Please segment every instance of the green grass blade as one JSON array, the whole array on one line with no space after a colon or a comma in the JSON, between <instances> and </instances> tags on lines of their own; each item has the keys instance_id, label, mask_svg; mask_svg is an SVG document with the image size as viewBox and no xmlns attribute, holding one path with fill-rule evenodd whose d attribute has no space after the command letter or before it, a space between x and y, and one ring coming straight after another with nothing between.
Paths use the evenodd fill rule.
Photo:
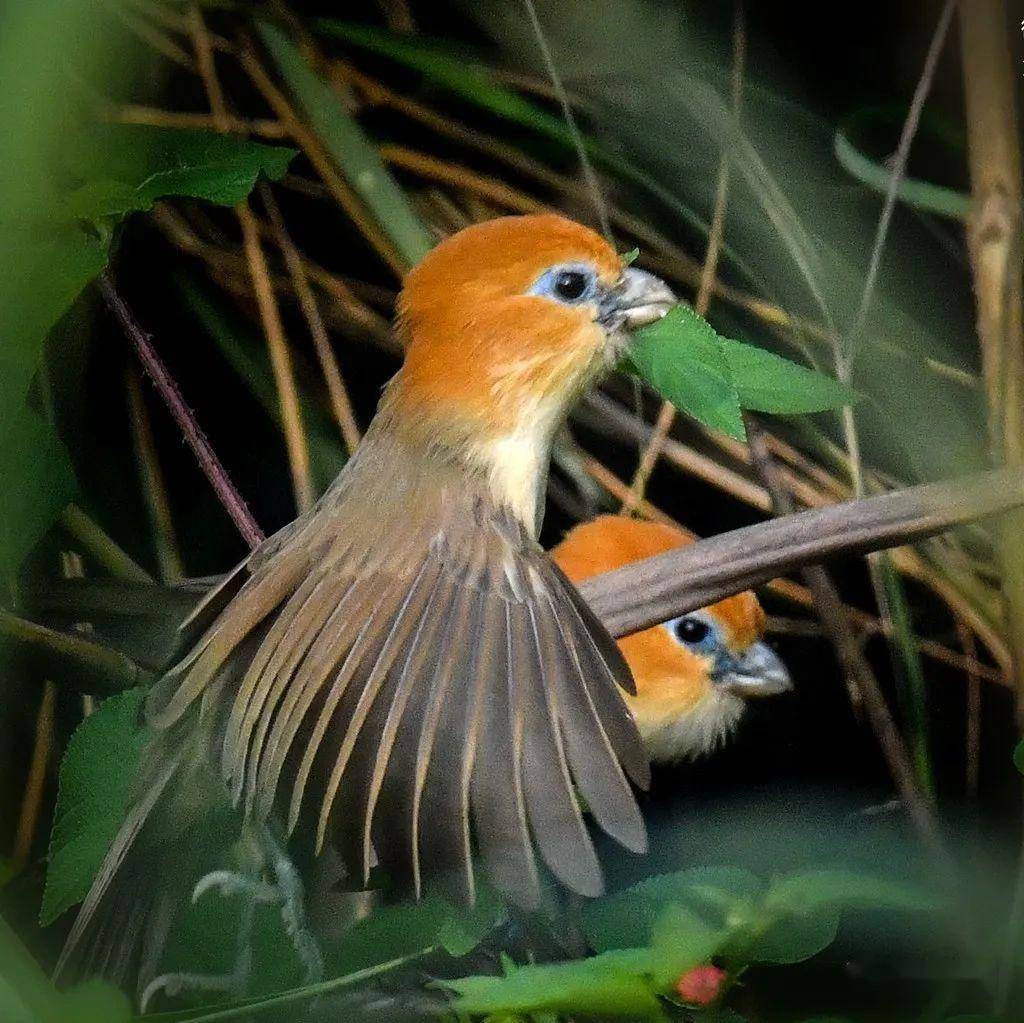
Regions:
<instances>
[{"instance_id":1,"label":"green grass blade","mask_svg":"<svg viewBox=\"0 0 1024 1023\"><path fill-rule=\"evenodd\" d=\"M310 67L297 47L277 27L260 22L257 27L262 40L307 118L333 159L380 226L387 234L406 263L414 265L434 246L435 240L414 209L407 196L384 166L374 145L344 108L337 93Z\"/></svg>"}]
</instances>

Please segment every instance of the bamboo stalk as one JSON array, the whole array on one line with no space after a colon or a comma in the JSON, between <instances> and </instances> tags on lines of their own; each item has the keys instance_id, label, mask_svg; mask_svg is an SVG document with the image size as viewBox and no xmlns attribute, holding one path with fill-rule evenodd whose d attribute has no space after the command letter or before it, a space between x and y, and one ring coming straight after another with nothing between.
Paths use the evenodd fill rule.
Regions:
<instances>
[{"instance_id":1,"label":"bamboo stalk","mask_svg":"<svg viewBox=\"0 0 1024 1023\"><path fill-rule=\"evenodd\" d=\"M974 0L960 5L959 16L968 137L968 153L972 193L966 231L972 266L983 373L988 399L990 439L994 461L1010 466L1024 465L1024 267L1022 202L1024 197L1019 119L1015 101L1017 68L1010 43L1008 11L1002 0ZM1003 591L1006 599L1008 633L1016 680L1018 719L1024 725L1024 561L1019 550L1024 515L1009 517L999 535Z\"/></svg>"}]
</instances>

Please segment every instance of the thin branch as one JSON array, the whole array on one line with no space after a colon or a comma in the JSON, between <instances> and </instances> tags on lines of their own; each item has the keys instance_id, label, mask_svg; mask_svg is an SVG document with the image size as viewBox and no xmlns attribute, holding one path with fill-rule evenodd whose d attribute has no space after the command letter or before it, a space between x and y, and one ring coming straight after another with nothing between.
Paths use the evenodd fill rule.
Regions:
<instances>
[{"instance_id":1,"label":"thin branch","mask_svg":"<svg viewBox=\"0 0 1024 1023\"><path fill-rule=\"evenodd\" d=\"M104 272L99 279L99 287L107 304L118 320L132 343L144 368L164 401L183 436L189 445L223 506L250 548L254 549L263 541L264 535L199 426L194 415L185 402L177 385L153 347L150 336L145 333L128 307L117 292L108 274Z\"/></svg>"},{"instance_id":2,"label":"thin branch","mask_svg":"<svg viewBox=\"0 0 1024 1023\"><path fill-rule=\"evenodd\" d=\"M11 860L11 866L16 874L26 865L30 857L40 815L48 765L53 746L54 714L56 699L56 685L46 680L37 716L33 749L17 826Z\"/></svg>"},{"instance_id":3,"label":"thin branch","mask_svg":"<svg viewBox=\"0 0 1024 1023\"><path fill-rule=\"evenodd\" d=\"M312 482L309 449L302 418L291 358L266 260L259 238L258 225L247 203L241 203L235 210L242 231L244 252L249 263L251 280L255 293L278 395L282 427L286 443L296 505L300 513L309 509L315 500Z\"/></svg>"},{"instance_id":4,"label":"thin branch","mask_svg":"<svg viewBox=\"0 0 1024 1023\"><path fill-rule=\"evenodd\" d=\"M127 554L106 532L77 505L70 503L61 515L61 524L91 558L110 573L119 578L142 583L153 583L153 577Z\"/></svg>"},{"instance_id":5,"label":"thin branch","mask_svg":"<svg viewBox=\"0 0 1024 1023\"><path fill-rule=\"evenodd\" d=\"M242 233L243 247L256 297L278 396L282 424L297 509L301 513L309 509L314 502L309 450L301 413L290 353L260 239L256 220L247 202L244 198L234 209ZM194 5L189 9L189 23L200 74L215 123L221 131L229 130L230 114L217 73L211 44L200 9Z\"/></svg>"},{"instance_id":6,"label":"thin branch","mask_svg":"<svg viewBox=\"0 0 1024 1023\"><path fill-rule=\"evenodd\" d=\"M589 191L602 233L609 243L614 243L603 192L599 180L589 157L586 144L576 122L569 96L559 73L538 16L533 0L523 0L546 70L550 78L565 121L577 152L583 177Z\"/></svg>"},{"instance_id":7,"label":"thin branch","mask_svg":"<svg viewBox=\"0 0 1024 1023\"><path fill-rule=\"evenodd\" d=\"M32 654L33 662L39 664L47 676L67 681L68 685L78 691L103 695L139 685L148 680L149 676L140 666L120 652L84 636L53 629L27 620L5 610L0 610L0 638L11 641L13 649Z\"/></svg>"},{"instance_id":8,"label":"thin branch","mask_svg":"<svg viewBox=\"0 0 1024 1023\"><path fill-rule=\"evenodd\" d=\"M129 366L125 374L125 383L129 409L129 419L134 453L142 490L150 521L161 581L172 585L183 577L184 571L169 501L138 371L134 366Z\"/></svg>"},{"instance_id":9,"label":"thin branch","mask_svg":"<svg viewBox=\"0 0 1024 1023\"><path fill-rule=\"evenodd\" d=\"M290 236L271 189L264 181L260 183L260 193L269 218L274 237L286 263L298 301L310 331L328 390L332 408L344 441L350 454L354 451L360 440L360 432L353 413L351 402L317 303L312 291L301 257Z\"/></svg>"},{"instance_id":10,"label":"thin branch","mask_svg":"<svg viewBox=\"0 0 1024 1023\"><path fill-rule=\"evenodd\" d=\"M920 836L941 856L946 855L930 798L922 788L910 751L897 727L880 686L845 613L840 595L825 568L820 565L808 565L802 571L805 583L812 592L820 620L831 642L844 677L853 708L864 707L900 798ZM779 479L764 437L756 423L748 419L748 434L754 461L773 497L779 515L792 513L792 501Z\"/></svg>"}]
</instances>

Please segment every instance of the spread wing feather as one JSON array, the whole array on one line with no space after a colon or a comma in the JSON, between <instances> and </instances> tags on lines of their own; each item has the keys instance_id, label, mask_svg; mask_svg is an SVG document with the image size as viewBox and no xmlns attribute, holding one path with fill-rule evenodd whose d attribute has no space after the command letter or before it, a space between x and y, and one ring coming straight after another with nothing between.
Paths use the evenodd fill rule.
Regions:
<instances>
[{"instance_id":1,"label":"spread wing feather","mask_svg":"<svg viewBox=\"0 0 1024 1023\"><path fill-rule=\"evenodd\" d=\"M195 648L158 686L148 705L153 724L168 728L202 694L204 713L216 713L220 766L236 801L261 819L281 805L290 831L307 819L314 826L317 848L329 837L338 842L352 870L369 871L372 843L390 873L420 889L425 878L443 878L457 895L473 900L473 843L494 883L526 906L535 904L540 889L534 844L556 877L582 893L596 894L602 887L600 868L573 790L577 787L600 826L632 849L644 847L643 823L620 764L637 784L646 784L648 768L636 729L617 688L633 686L621 654L579 596L515 518L455 477L441 485L409 466L388 476L409 489L404 502L380 491L382 474L350 476L351 485L329 494L318 509L268 542L193 617L189 628L203 631Z\"/></svg>"}]
</instances>

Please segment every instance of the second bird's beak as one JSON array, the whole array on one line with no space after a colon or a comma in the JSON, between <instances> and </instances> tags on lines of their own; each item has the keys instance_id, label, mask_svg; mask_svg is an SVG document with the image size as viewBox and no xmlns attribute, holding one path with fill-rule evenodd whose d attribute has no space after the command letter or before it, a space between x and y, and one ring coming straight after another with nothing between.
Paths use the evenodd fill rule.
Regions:
<instances>
[{"instance_id":1,"label":"second bird's beak","mask_svg":"<svg viewBox=\"0 0 1024 1023\"><path fill-rule=\"evenodd\" d=\"M716 685L723 690L744 698L751 698L775 695L791 690L793 685L787 668L772 648L766 643L760 641L751 644L740 658L732 663L728 669L716 681Z\"/></svg>"},{"instance_id":2,"label":"second bird's beak","mask_svg":"<svg viewBox=\"0 0 1024 1023\"><path fill-rule=\"evenodd\" d=\"M655 275L633 267L626 267L622 272L620 279L601 304L601 318L610 328L630 331L657 321L679 302L669 287Z\"/></svg>"}]
</instances>

